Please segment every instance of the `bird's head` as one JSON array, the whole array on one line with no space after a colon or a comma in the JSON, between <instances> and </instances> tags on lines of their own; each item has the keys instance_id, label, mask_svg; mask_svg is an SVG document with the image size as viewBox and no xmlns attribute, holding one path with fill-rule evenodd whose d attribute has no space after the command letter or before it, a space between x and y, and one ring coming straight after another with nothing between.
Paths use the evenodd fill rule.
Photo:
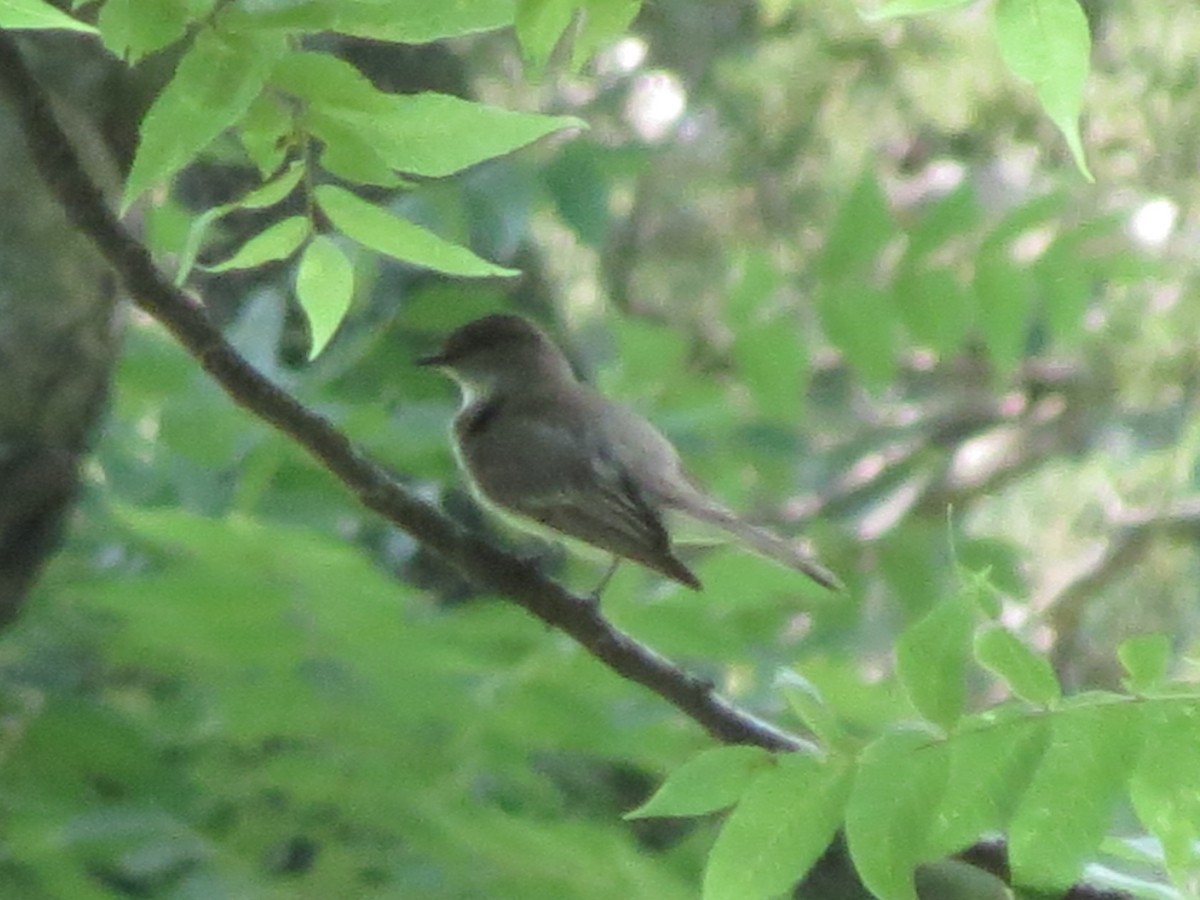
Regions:
<instances>
[{"instance_id":1,"label":"bird's head","mask_svg":"<svg viewBox=\"0 0 1200 900\"><path fill-rule=\"evenodd\" d=\"M565 381L573 382L575 377L564 355L542 330L522 317L506 314L495 314L478 319L460 327L450 334L439 351L417 360L419 365L442 368L461 385L468 402L475 396L487 396L514 388L527 391Z\"/></svg>"}]
</instances>

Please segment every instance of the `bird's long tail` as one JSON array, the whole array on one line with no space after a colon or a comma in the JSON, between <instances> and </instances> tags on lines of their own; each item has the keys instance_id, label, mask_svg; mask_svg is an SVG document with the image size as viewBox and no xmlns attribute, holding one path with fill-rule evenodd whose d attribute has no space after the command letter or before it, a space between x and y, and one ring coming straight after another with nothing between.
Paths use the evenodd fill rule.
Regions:
<instances>
[{"instance_id":1,"label":"bird's long tail","mask_svg":"<svg viewBox=\"0 0 1200 900\"><path fill-rule=\"evenodd\" d=\"M777 535L767 529L746 522L735 513L696 490L685 496L676 496L671 504L686 514L700 521L715 525L735 537L750 550L768 559L803 573L817 583L832 591L844 590L844 585L839 577L818 562L800 546Z\"/></svg>"}]
</instances>

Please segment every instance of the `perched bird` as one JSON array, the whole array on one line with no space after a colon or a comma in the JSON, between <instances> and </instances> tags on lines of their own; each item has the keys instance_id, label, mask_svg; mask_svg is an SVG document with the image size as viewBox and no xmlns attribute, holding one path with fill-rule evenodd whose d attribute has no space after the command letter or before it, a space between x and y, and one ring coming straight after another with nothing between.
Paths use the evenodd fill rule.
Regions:
<instances>
[{"instance_id":1,"label":"perched bird","mask_svg":"<svg viewBox=\"0 0 1200 900\"><path fill-rule=\"evenodd\" d=\"M597 596L621 558L629 559L693 589L701 589L700 580L675 554L663 516L672 510L722 529L756 553L801 572L830 590L842 588L838 578L790 542L748 522L706 494L685 474L675 448L655 427L634 412L607 399L577 379L565 356L544 332L523 317L492 314L456 329L439 352L421 359L418 364L442 368L460 384L463 404L454 422L453 435L457 459L483 498L503 510L611 553L614 563L597 589Z\"/></svg>"}]
</instances>

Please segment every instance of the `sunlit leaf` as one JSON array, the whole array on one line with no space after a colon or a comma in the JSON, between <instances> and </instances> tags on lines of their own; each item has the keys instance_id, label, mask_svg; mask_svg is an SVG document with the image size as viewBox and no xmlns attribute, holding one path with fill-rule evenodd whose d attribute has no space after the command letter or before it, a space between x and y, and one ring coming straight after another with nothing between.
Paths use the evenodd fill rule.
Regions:
<instances>
[{"instance_id":1,"label":"sunlit leaf","mask_svg":"<svg viewBox=\"0 0 1200 900\"><path fill-rule=\"evenodd\" d=\"M1009 849L1014 881L1026 887L1058 891L1067 889L1079 876L1085 861L1094 852L1111 824L1116 804L1124 790L1142 744L1144 721L1139 708L1129 702L1111 702L1061 710L1053 715L1051 740L1009 826Z\"/></svg>"},{"instance_id":2,"label":"sunlit leaf","mask_svg":"<svg viewBox=\"0 0 1200 900\"><path fill-rule=\"evenodd\" d=\"M1171 659L1171 639L1165 634L1149 634L1131 637L1122 642L1117 651L1118 657L1128 674L1127 680L1129 689L1136 692L1142 692L1158 686L1166 677Z\"/></svg>"},{"instance_id":3,"label":"sunlit leaf","mask_svg":"<svg viewBox=\"0 0 1200 900\"><path fill-rule=\"evenodd\" d=\"M358 197L345 189L332 185L322 185L315 190L316 199L333 224L346 236L369 248L402 261L454 275L475 276L515 275L518 271L496 265L480 258L464 247L445 240L418 226Z\"/></svg>"},{"instance_id":4,"label":"sunlit leaf","mask_svg":"<svg viewBox=\"0 0 1200 900\"><path fill-rule=\"evenodd\" d=\"M917 900L913 879L915 867L926 859L928 838L947 780L949 759L946 743L930 732L918 728L887 732L871 744L861 755L846 815L846 833L852 860L864 883L875 895L893 900Z\"/></svg>"},{"instance_id":5,"label":"sunlit leaf","mask_svg":"<svg viewBox=\"0 0 1200 900\"><path fill-rule=\"evenodd\" d=\"M644 0L583 0L583 10L581 26L572 37L571 67L573 71L579 71L597 51L607 45L615 42L624 35L642 7Z\"/></svg>"},{"instance_id":6,"label":"sunlit leaf","mask_svg":"<svg viewBox=\"0 0 1200 900\"><path fill-rule=\"evenodd\" d=\"M975 644L975 656L979 663L1005 681L1014 694L1032 703L1045 706L1052 705L1061 698L1061 690L1054 672L1047 659L1034 653L1017 637L1001 625L995 625L985 629L978 634Z\"/></svg>"},{"instance_id":7,"label":"sunlit leaf","mask_svg":"<svg viewBox=\"0 0 1200 900\"><path fill-rule=\"evenodd\" d=\"M330 53L310 51L294 50L279 58L271 73L270 80L272 85L310 104L330 107L345 111L385 114L390 107L391 96L376 88L354 65Z\"/></svg>"},{"instance_id":8,"label":"sunlit leaf","mask_svg":"<svg viewBox=\"0 0 1200 900\"><path fill-rule=\"evenodd\" d=\"M368 111L327 103L314 104L322 114L339 122L376 147L387 164L400 172L435 177L445 177L480 162L505 154L547 135L564 129L585 127L582 120L569 116L551 116L506 110L431 92L412 95L380 95L387 98L386 109Z\"/></svg>"},{"instance_id":9,"label":"sunlit leaf","mask_svg":"<svg viewBox=\"0 0 1200 900\"><path fill-rule=\"evenodd\" d=\"M974 605L955 597L940 604L902 633L896 645L897 672L912 703L928 720L944 728L952 727L962 714L965 702L967 665L971 654L971 636L976 620Z\"/></svg>"},{"instance_id":10,"label":"sunlit leaf","mask_svg":"<svg viewBox=\"0 0 1200 900\"><path fill-rule=\"evenodd\" d=\"M215 138L244 114L261 91L274 60L285 49L281 38L269 39L259 35L227 35L206 29L200 32L176 68L174 76L152 104L141 124L139 145L125 188L123 206L127 207L148 188L167 180L193 159Z\"/></svg>"},{"instance_id":11,"label":"sunlit leaf","mask_svg":"<svg viewBox=\"0 0 1200 900\"><path fill-rule=\"evenodd\" d=\"M929 854L939 857L960 851L985 836L1003 831L1020 801L1050 738L1050 723L1046 717L1014 704L962 719L948 741L950 760L948 781L930 835Z\"/></svg>"},{"instance_id":12,"label":"sunlit leaf","mask_svg":"<svg viewBox=\"0 0 1200 900\"><path fill-rule=\"evenodd\" d=\"M280 260L290 256L301 245L311 232L311 224L306 216L292 216L274 223L245 242L231 258L206 268L210 271L217 272L239 269L253 268L266 262Z\"/></svg>"},{"instance_id":13,"label":"sunlit leaf","mask_svg":"<svg viewBox=\"0 0 1200 900\"><path fill-rule=\"evenodd\" d=\"M333 335L348 311L353 294L354 284L353 267L343 251L331 238L320 234L310 242L301 256L296 276L296 295L309 320L312 339L309 357L314 359L324 348Z\"/></svg>"},{"instance_id":14,"label":"sunlit leaf","mask_svg":"<svg viewBox=\"0 0 1200 900\"><path fill-rule=\"evenodd\" d=\"M336 32L374 40L416 44L432 42L439 39L501 28L512 24L515 13L515 0L477 0L450 2L443 0L405 0L403 15L398 15L394 3L389 0L353 0L338 5L337 19L333 28Z\"/></svg>"},{"instance_id":15,"label":"sunlit leaf","mask_svg":"<svg viewBox=\"0 0 1200 900\"><path fill-rule=\"evenodd\" d=\"M1161 698L1145 704L1143 717L1146 739L1130 785L1130 796L1139 819L1148 831L1161 842L1167 866L1181 884L1200 864L1200 766L1196 766L1196 749L1200 744L1200 704L1193 697Z\"/></svg>"},{"instance_id":16,"label":"sunlit leaf","mask_svg":"<svg viewBox=\"0 0 1200 900\"><path fill-rule=\"evenodd\" d=\"M515 30L526 64L536 72L545 66L564 31L573 19L580 0L518 0L515 22Z\"/></svg>"},{"instance_id":17,"label":"sunlit leaf","mask_svg":"<svg viewBox=\"0 0 1200 900\"><path fill-rule=\"evenodd\" d=\"M726 821L712 849L704 877L703 900L743 900L781 895L805 874L827 848L842 818L850 783L849 770L838 761L821 761L796 752L779 757L774 767L756 777Z\"/></svg>"},{"instance_id":18,"label":"sunlit leaf","mask_svg":"<svg viewBox=\"0 0 1200 900\"><path fill-rule=\"evenodd\" d=\"M772 754L760 748L736 745L712 748L694 757L674 771L652 796L642 805L626 814L624 818L633 819L660 816L696 816L722 809L736 803L753 779L777 763Z\"/></svg>"},{"instance_id":19,"label":"sunlit leaf","mask_svg":"<svg viewBox=\"0 0 1200 900\"><path fill-rule=\"evenodd\" d=\"M783 669L776 675L776 686L782 693L792 711L804 725L826 746L835 747L843 743L846 738L845 731L837 720L836 712L823 697L817 687L800 673L790 669Z\"/></svg>"},{"instance_id":20,"label":"sunlit leaf","mask_svg":"<svg viewBox=\"0 0 1200 900\"><path fill-rule=\"evenodd\" d=\"M1089 181L1094 180L1088 168L1080 137L1079 126L1083 90L1087 80L1090 50L1090 35L1086 18L1077 0L997 0L994 9L995 32L1002 58L1015 75L1032 83L1046 112L1063 134L1079 169Z\"/></svg>"},{"instance_id":21,"label":"sunlit leaf","mask_svg":"<svg viewBox=\"0 0 1200 900\"><path fill-rule=\"evenodd\" d=\"M133 62L170 44L183 37L194 14L185 0L106 0L100 11L98 23L105 46L116 55Z\"/></svg>"},{"instance_id":22,"label":"sunlit leaf","mask_svg":"<svg viewBox=\"0 0 1200 900\"><path fill-rule=\"evenodd\" d=\"M98 33L96 28L73 18L60 10L41 0L0 0L0 28L15 29L55 29L76 31L88 33Z\"/></svg>"},{"instance_id":23,"label":"sunlit leaf","mask_svg":"<svg viewBox=\"0 0 1200 900\"><path fill-rule=\"evenodd\" d=\"M335 176L352 183L397 187L404 183L380 153L379 147L352 126L334 117L328 116L318 111L310 111L306 117L306 122L313 135L322 141L325 145L320 157L321 166Z\"/></svg>"},{"instance_id":24,"label":"sunlit leaf","mask_svg":"<svg viewBox=\"0 0 1200 900\"><path fill-rule=\"evenodd\" d=\"M447 2L443 0L406 0L401 15L391 0L290 0L284 3L262 3L235 7L228 15L229 26L242 30L299 34L330 31L380 41L414 44L428 43L439 39L505 27L512 23L515 12L515 0L471 0L467 2Z\"/></svg>"},{"instance_id":25,"label":"sunlit leaf","mask_svg":"<svg viewBox=\"0 0 1200 900\"><path fill-rule=\"evenodd\" d=\"M271 181L251 191L238 200L209 209L193 219L179 257L175 281L177 285L185 284L210 226L224 216L238 209L266 209L284 200L297 186L305 171L304 166L297 162Z\"/></svg>"}]
</instances>

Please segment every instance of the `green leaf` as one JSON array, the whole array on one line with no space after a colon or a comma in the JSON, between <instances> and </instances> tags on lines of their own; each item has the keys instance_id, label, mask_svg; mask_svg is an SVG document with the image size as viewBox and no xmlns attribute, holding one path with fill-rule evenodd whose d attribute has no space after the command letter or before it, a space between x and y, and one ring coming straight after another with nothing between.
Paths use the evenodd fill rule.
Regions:
<instances>
[{"instance_id":1,"label":"green leaf","mask_svg":"<svg viewBox=\"0 0 1200 900\"><path fill-rule=\"evenodd\" d=\"M473 277L517 275L519 271L502 267L482 259L463 247L445 240L418 226L362 199L342 188L332 185L321 185L315 190L316 200L334 225L346 236L374 250L402 261L454 275Z\"/></svg>"},{"instance_id":2,"label":"green leaf","mask_svg":"<svg viewBox=\"0 0 1200 900\"><path fill-rule=\"evenodd\" d=\"M471 0L467 2L447 2L443 0L405 0L402 14L398 14L394 0L299 0L286 3L260 3L249 9L236 8L230 11L228 19L230 29L245 31L262 31L275 30L283 34L325 32L330 31L379 41L414 44L428 43L439 39L505 27L513 22L515 0Z\"/></svg>"},{"instance_id":3,"label":"green leaf","mask_svg":"<svg viewBox=\"0 0 1200 900\"><path fill-rule=\"evenodd\" d=\"M296 136L291 111L286 108L281 98L271 95L260 95L250 105L237 131L237 137L247 155L264 178L278 169L283 162Z\"/></svg>"},{"instance_id":4,"label":"green leaf","mask_svg":"<svg viewBox=\"0 0 1200 900\"><path fill-rule=\"evenodd\" d=\"M994 7L994 26L1001 57L1012 72L1035 86L1039 100L1049 116L1063 134L1079 169L1089 181L1095 180L1088 169L1082 146L1078 124L1089 66L1090 36L1086 18L1077 0L998 0Z\"/></svg>"},{"instance_id":5,"label":"green leaf","mask_svg":"<svg viewBox=\"0 0 1200 900\"><path fill-rule=\"evenodd\" d=\"M225 12L225 22L231 30L264 32L275 30L288 34L331 30L336 24L339 10L358 0L351 0L347 3L332 3L327 0L287 0L282 3L260 3L234 6Z\"/></svg>"},{"instance_id":6,"label":"green leaf","mask_svg":"<svg viewBox=\"0 0 1200 900\"><path fill-rule=\"evenodd\" d=\"M718 747L700 753L674 771L652 796L641 806L625 814L624 818L629 819L669 816L674 817L702 815L728 807L736 803L753 779L766 769L774 766L775 760L770 752L756 747L735 745Z\"/></svg>"},{"instance_id":7,"label":"green leaf","mask_svg":"<svg viewBox=\"0 0 1200 900\"><path fill-rule=\"evenodd\" d=\"M1067 889L1077 879L1085 861L1094 853L1111 824L1114 808L1124 790L1142 744L1143 720L1140 709L1130 702L1111 702L1061 710L1053 716L1051 740L1011 822L1009 833L1009 850L1014 882L1025 887L1055 891Z\"/></svg>"},{"instance_id":8,"label":"green leaf","mask_svg":"<svg viewBox=\"0 0 1200 900\"><path fill-rule=\"evenodd\" d=\"M312 134L322 141L325 145L320 157L321 166L332 174L351 183L397 187L405 184L381 155L378 147L351 126L335 118L316 111L310 111L305 120Z\"/></svg>"},{"instance_id":9,"label":"green leaf","mask_svg":"<svg viewBox=\"0 0 1200 900\"><path fill-rule=\"evenodd\" d=\"M571 56L571 70L578 72L599 49L618 40L625 35L643 5L641 0L583 0L583 14L581 26L574 34Z\"/></svg>"},{"instance_id":10,"label":"green leaf","mask_svg":"<svg viewBox=\"0 0 1200 900\"><path fill-rule=\"evenodd\" d=\"M984 247L999 248L1011 244L1022 236L1036 229L1048 226L1058 227L1060 219L1067 214L1071 206L1070 196L1062 189L1041 194L1011 209L1001 219L985 236Z\"/></svg>"},{"instance_id":11,"label":"green leaf","mask_svg":"<svg viewBox=\"0 0 1200 900\"><path fill-rule=\"evenodd\" d=\"M1126 682L1129 690L1136 693L1144 692L1160 686L1166 678L1171 658L1171 639L1162 633L1135 636L1127 639L1118 647L1117 654L1128 675Z\"/></svg>"},{"instance_id":12,"label":"green leaf","mask_svg":"<svg viewBox=\"0 0 1200 900\"><path fill-rule=\"evenodd\" d=\"M1021 559L1017 547L1011 542L996 538L974 537L958 534L954 540L959 568L973 574L986 573L987 583L993 591L998 590L1016 596L1022 596L1027 590L1021 572Z\"/></svg>"},{"instance_id":13,"label":"green leaf","mask_svg":"<svg viewBox=\"0 0 1200 900\"><path fill-rule=\"evenodd\" d=\"M42 0L0 0L0 28L13 29L55 29L76 31L95 34L97 29L85 23L76 20Z\"/></svg>"},{"instance_id":14,"label":"green leaf","mask_svg":"<svg viewBox=\"0 0 1200 900\"><path fill-rule=\"evenodd\" d=\"M983 219L983 212L973 184L968 180L964 180L963 184L922 212L917 222L906 230L907 241L903 265L913 265L934 251L957 240L972 240Z\"/></svg>"},{"instance_id":15,"label":"green leaf","mask_svg":"<svg viewBox=\"0 0 1200 900\"><path fill-rule=\"evenodd\" d=\"M1088 261L1083 258L1076 241L1060 238L1039 258L1032 269L1042 297L1043 315L1052 337L1066 347L1074 347L1084 334L1085 314L1093 297L1092 278L1087 268Z\"/></svg>"},{"instance_id":16,"label":"green leaf","mask_svg":"<svg viewBox=\"0 0 1200 900\"><path fill-rule=\"evenodd\" d=\"M413 44L428 43L440 39L502 28L512 24L515 15L514 0L475 0L451 2L444 0L405 0L402 15L398 14L393 0L351 0L340 5L333 31L374 40Z\"/></svg>"},{"instance_id":17,"label":"green leaf","mask_svg":"<svg viewBox=\"0 0 1200 900\"><path fill-rule=\"evenodd\" d=\"M595 143L576 140L567 144L541 171L541 175L554 201L558 214L585 244L594 247L602 247L607 237L611 220L610 209L610 187L611 175L606 164L614 154L612 150L599 146Z\"/></svg>"},{"instance_id":18,"label":"green leaf","mask_svg":"<svg viewBox=\"0 0 1200 900\"><path fill-rule=\"evenodd\" d=\"M850 278L860 282L870 282L875 274L874 270L879 254L898 233L873 168L867 167L837 212L816 265L816 277L821 281Z\"/></svg>"},{"instance_id":19,"label":"green leaf","mask_svg":"<svg viewBox=\"0 0 1200 900\"><path fill-rule=\"evenodd\" d=\"M199 154L211 141L245 114L262 89L275 59L285 49L282 39L267 39L260 35L222 35L209 28L200 32L176 69L174 76L151 106L142 122L139 145L126 185L122 205L124 210L147 189L167 180Z\"/></svg>"},{"instance_id":20,"label":"green leaf","mask_svg":"<svg viewBox=\"0 0 1200 900\"><path fill-rule=\"evenodd\" d=\"M254 210L265 209L275 205L288 197L299 184L306 171L304 165L299 161L295 161L277 176L247 193L237 200L227 205L234 209Z\"/></svg>"},{"instance_id":21,"label":"green leaf","mask_svg":"<svg viewBox=\"0 0 1200 900\"><path fill-rule=\"evenodd\" d=\"M782 669L776 676L776 685L782 692L793 713L827 747L836 747L845 743L846 735L836 716L836 712L825 700L817 687L800 673L791 669Z\"/></svg>"},{"instance_id":22,"label":"green leaf","mask_svg":"<svg viewBox=\"0 0 1200 900\"><path fill-rule=\"evenodd\" d=\"M573 71L578 71L600 47L613 42L623 36L641 7L641 0L518 0L515 28L527 65L536 72L543 69L566 32L571 45L570 66Z\"/></svg>"},{"instance_id":23,"label":"green leaf","mask_svg":"<svg viewBox=\"0 0 1200 900\"><path fill-rule=\"evenodd\" d=\"M841 820L850 784L849 772L841 763L819 761L810 756L795 753L779 756L775 766L755 779L725 823L711 851L704 876L703 897L707 900L749 900L783 895L817 861L828 846Z\"/></svg>"},{"instance_id":24,"label":"green leaf","mask_svg":"<svg viewBox=\"0 0 1200 900\"><path fill-rule=\"evenodd\" d=\"M349 308L353 294L354 282L353 267L344 253L331 238L321 235L313 239L302 254L296 276L296 294L301 306L307 314L311 328L312 342L308 358L315 358L324 348L339 326Z\"/></svg>"},{"instance_id":25,"label":"green leaf","mask_svg":"<svg viewBox=\"0 0 1200 900\"><path fill-rule=\"evenodd\" d=\"M287 92L309 104L372 114L386 114L390 107L390 96L377 88L354 65L329 53L295 50L283 55L276 63L270 75L271 86Z\"/></svg>"},{"instance_id":26,"label":"green leaf","mask_svg":"<svg viewBox=\"0 0 1200 900\"><path fill-rule=\"evenodd\" d=\"M187 5L177 0L107 0L99 11L98 24L104 44L116 56L134 62L182 38L192 17Z\"/></svg>"},{"instance_id":27,"label":"green leaf","mask_svg":"<svg viewBox=\"0 0 1200 900\"><path fill-rule=\"evenodd\" d=\"M916 872L916 884L921 900L1013 900L1013 893L1005 882L998 877L976 866L957 859L946 859L922 865Z\"/></svg>"},{"instance_id":28,"label":"green leaf","mask_svg":"<svg viewBox=\"0 0 1200 900\"><path fill-rule=\"evenodd\" d=\"M180 770L169 766L146 732L106 706L79 698L63 698L52 693L42 698L43 708L24 722L20 734L9 740L2 777L6 798L15 786L38 784L45 791L38 799L42 804L67 801L95 805L99 778L110 790L120 793L128 805L184 798L188 788L179 781ZM60 842L69 831L62 822L58 829Z\"/></svg>"},{"instance_id":29,"label":"green leaf","mask_svg":"<svg viewBox=\"0 0 1200 900\"><path fill-rule=\"evenodd\" d=\"M444 177L488 159L505 154L554 132L569 128L586 128L582 120L569 116L550 116L504 110L438 93L423 93L414 95L380 95L388 100L386 109L370 111L343 107L330 103L314 103L314 107L325 116L338 122L377 148L380 155L392 168L401 172L432 177Z\"/></svg>"},{"instance_id":30,"label":"green leaf","mask_svg":"<svg viewBox=\"0 0 1200 900\"><path fill-rule=\"evenodd\" d=\"M965 699L967 663L970 657L971 635L976 623L976 607L965 598L957 597L940 604L902 633L896 645L896 661L898 675L913 705L925 718L943 728L950 729L962 715Z\"/></svg>"},{"instance_id":31,"label":"green leaf","mask_svg":"<svg viewBox=\"0 0 1200 900\"><path fill-rule=\"evenodd\" d=\"M274 223L263 231L247 240L230 258L213 266L205 267L208 271L215 272L252 268L267 262L284 259L292 254L301 245L311 232L311 223L306 216L292 216Z\"/></svg>"},{"instance_id":32,"label":"green leaf","mask_svg":"<svg viewBox=\"0 0 1200 900\"><path fill-rule=\"evenodd\" d=\"M949 759L945 742L928 731L912 728L887 732L871 744L861 755L846 815L845 827L851 858L865 885L877 896L891 900L918 900L913 881L915 867L927 858L927 841L947 780Z\"/></svg>"},{"instance_id":33,"label":"green leaf","mask_svg":"<svg viewBox=\"0 0 1200 900\"><path fill-rule=\"evenodd\" d=\"M184 284L194 264L208 229L214 222L233 211L240 209L265 209L282 201L295 189L306 170L298 160L276 178L251 191L238 200L211 208L193 219L180 253L175 280L177 286Z\"/></svg>"},{"instance_id":34,"label":"green leaf","mask_svg":"<svg viewBox=\"0 0 1200 900\"><path fill-rule=\"evenodd\" d=\"M1167 866L1180 884L1200 863L1200 769L1196 762L1196 748L1200 746L1200 703L1191 698L1167 698L1145 704L1143 718L1146 738L1141 755L1131 780L1130 796L1139 820L1161 843Z\"/></svg>"},{"instance_id":35,"label":"green leaf","mask_svg":"<svg viewBox=\"0 0 1200 900\"><path fill-rule=\"evenodd\" d=\"M977 302L977 319L983 340L996 367L1004 372L1013 369L1024 356L1032 301L1032 287L1029 283L1027 273L1017 268L1008 257L1006 248L988 245L980 250L975 263L974 289Z\"/></svg>"},{"instance_id":36,"label":"green leaf","mask_svg":"<svg viewBox=\"0 0 1200 900\"><path fill-rule=\"evenodd\" d=\"M735 278L726 293L724 306L726 323L735 333L760 321L774 310L773 303L776 293L783 283L783 278L770 252L758 246L748 246L738 250L734 255Z\"/></svg>"},{"instance_id":37,"label":"green leaf","mask_svg":"<svg viewBox=\"0 0 1200 900\"><path fill-rule=\"evenodd\" d=\"M973 0L890 0L874 11L861 11L862 17L868 21L877 21L900 17L924 14L968 5Z\"/></svg>"},{"instance_id":38,"label":"green leaf","mask_svg":"<svg viewBox=\"0 0 1200 900\"><path fill-rule=\"evenodd\" d=\"M808 373L808 353L795 326L787 321L766 321L741 328L735 334L732 351L741 380L749 390L757 410L765 418L794 422L801 410L804 399L804 389Z\"/></svg>"},{"instance_id":39,"label":"green leaf","mask_svg":"<svg viewBox=\"0 0 1200 900\"><path fill-rule=\"evenodd\" d=\"M1050 722L1046 716L1009 704L963 720L949 741L950 762L948 779L929 839L929 856L941 857L960 851L985 835L1004 831L1023 794L1050 739Z\"/></svg>"},{"instance_id":40,"label":"green leaf","mask_svg":"<svg viewBox=\"0 0 1200 900\"><path fill-rule=\"evenodd\" d=\"M1048 660L1036 654L1003 626L993 625L978 633L975 644L975 655L978 662L1003 680L1015 695L1029 702L1042 706L1052 706L1061 699L1061 689L1053 670Z\"/></svg>"},{"instance_id":41,"label":"green leaf","mask_svg":"<svg viewBox=\"0 0 1200 900\"><path fill-rule=\"evenodd\" d=\"M818 310L823 331L831 343L840 350L869 386L879 388L890 383L895 369L895 344L896 340L895 311L887 295L869 283L849 279L823 285L817 299Z\"/></svg>"},{"instance_id":42,"label":"green leaf","mask_svg":"<svg viewBox=\"0 0 1200 900\"><path fill-rule=\"evenodd\" d=\"M893 301L901 319L915 343L925 346L944 357L952 355L959 349L974 323L974 297L960 285L951 272L945 269L922 267L902 268L893 284Z\"/></svg>"},{"instance_id":43,"label":"green leaf","mask_svg":"<svg viewBox=\"0 0 1200 900\"><path fill-rule=\"evenodd\" d=\"M572 23L579 0L518 0L515 22L515 31L527 66L537 72L544 68L566 28Z\"/></svg>"}]
</instances>

